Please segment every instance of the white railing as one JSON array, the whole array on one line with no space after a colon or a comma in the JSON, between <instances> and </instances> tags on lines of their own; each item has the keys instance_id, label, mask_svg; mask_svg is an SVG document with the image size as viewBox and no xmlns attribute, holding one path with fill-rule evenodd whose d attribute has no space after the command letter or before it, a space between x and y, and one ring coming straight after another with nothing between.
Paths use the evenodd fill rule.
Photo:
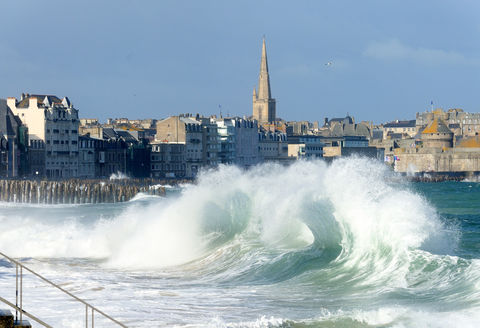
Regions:
<instances>
[{"instance_id":1,"label":"white railing","mask_svg":"<svg viewBox=\"0 0 480 328\"><path fill-rule=\"evenodd\" d=\"M16 265L16 297L15 304L12 303L0 296L0 301L15 309L15 320L22 321L24 315L30 318L45 327L51 328L52 327L23 309L23 268L48 284L56 288L81 303L85 305L85 327L89 328L89 312L91 312L91 318L90 327L94 328L94 321L95 313L101 314L104 317L121 327L128 327L85 301L76 296L54 283L35 272L16 260L0 252L0 256L2 256L11 262Z\"/></svg>"}]
</instances>

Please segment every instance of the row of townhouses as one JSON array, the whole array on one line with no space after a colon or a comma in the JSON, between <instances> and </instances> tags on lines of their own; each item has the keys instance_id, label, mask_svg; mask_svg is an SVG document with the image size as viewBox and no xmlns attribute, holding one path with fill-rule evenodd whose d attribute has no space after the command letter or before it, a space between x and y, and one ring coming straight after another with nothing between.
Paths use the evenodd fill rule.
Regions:
<instances>
[{"instance_id":1,"label":"row of townhouses","mask_svg":"<svg viewBox=\"0 0 480 328\"><path fill-rule=\"evenodd\" d=\"M22 94L19 100L13 97L0 101L0 118L1 176L18 177L24 176L55 179L76 178L104 178L120 173L133 177L176 178L195 178L201 169L209 168L224 164L248 168L263 162L271 161L289 163L300 158L311 159L340 156L347 148L361 150L366 154L368 140L363 136L324 136L317 132L298 134L291 128L293 123L277 123L278 129L264 128L255 118L225 117L203 117L199 115L185 114L158 120L131 121L126 119L109 120L103 125L95 119L79 119L79 112L67 97L62 99L52 95ZM352 144L357 139L364 143Z\"/></svg>"}]
</instances>

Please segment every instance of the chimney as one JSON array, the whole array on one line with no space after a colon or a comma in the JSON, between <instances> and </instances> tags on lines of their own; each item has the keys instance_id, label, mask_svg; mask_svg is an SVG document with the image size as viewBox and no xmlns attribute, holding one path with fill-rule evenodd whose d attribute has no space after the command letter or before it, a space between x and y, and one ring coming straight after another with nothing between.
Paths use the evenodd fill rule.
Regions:
<instances>
[{"instance_id":1,"label":"chimney","mask_svg":"<svg viewBox=\"0 0 480 328\"><path fill-rule=\"evenodd\" d=\"M8 97L7 100L7 105L12 111L12 109L16 109L16 98L14 97Z\"/></svg>"},{"instance_id":2,"label":"chimney","mask_svg":"<svg viewBox=\"0 0 480 328\"><path fill-rule=\"evenodd\" d=\"M29 107L39 108L38 107L38 99L36 97L32 97L30 98L29 99ZM28 93L27 96L28 97L29 97Z\"/></svg>"},{"instance_id":3,"label":"chimney","mask_svg":"<svg viewBox=\"0 0 480 328\"><path fill-rule=\"evenodd\" d=\"M21 101L25 99L25 95L23 92L21 95L21 100L20 98Z\"/></svg>"},{"instance_id":4,"label":"chimney","mask_svg":"<svg viewBox=\"0 0 480 328\"><path fill-rule=\"evenodd\" d=\"M326 116L324 119L324 125L326 126L328 123L328 119Z\"/></svg>"}]
</instances>

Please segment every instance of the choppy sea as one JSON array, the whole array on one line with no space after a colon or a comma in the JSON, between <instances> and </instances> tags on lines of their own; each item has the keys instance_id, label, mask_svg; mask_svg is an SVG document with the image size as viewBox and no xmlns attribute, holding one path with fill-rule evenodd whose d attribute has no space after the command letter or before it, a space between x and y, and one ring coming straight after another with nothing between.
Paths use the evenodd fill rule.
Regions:
<instances>
[{"instance_id":1,"label":"choppy sea","mask_svg":"<svg viewBox=\"0 0 480 328\"><path fill-rule=\"evenodd\" d=\"M21 260L24 264L130 327L480 327L480 182L410 183L381 164L367 159L344 158L327 165L323 162L299 162L287 167L276 165L261 165L248 171L225 165L216 170L203 172L197 184L170 189L166 197L138 196L127 203L80 205L37 205L0 203L0 251ZM55 327L85 327L85 306L75 302L31 275L25 273L23 283L23 308ZM15 302L15 269L8 261L0 260L0 296ZM114 327L96 314L95 327Z\"/></svg>"}]
</instances>

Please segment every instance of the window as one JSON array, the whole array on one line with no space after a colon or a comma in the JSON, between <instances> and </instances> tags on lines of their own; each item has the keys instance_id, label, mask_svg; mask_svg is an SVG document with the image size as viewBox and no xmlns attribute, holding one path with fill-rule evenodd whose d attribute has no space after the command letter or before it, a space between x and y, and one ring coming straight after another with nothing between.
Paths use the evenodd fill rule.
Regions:
<instances>
[{"instance_id":1,"label":"window","mask_svg":"<svg viewBox=\"0 0 480 328\"><path fill-rule=\"evenodd\" d=\"M76 134L77 132L77 130L72 130L72 132L71 130L72 134Z\"/></svg>"},{"instance_id":2,"label":"window","mask_svg":"<svg viewBox=\"0 0 480 328\"><path fill-rule=\"evenodd\" d=\"M71 141L72 146L73 144L77 144L77 141L73 140L75 141ZM68 143L68 142L67 141L67 143Z\"/></svg>"},{"instance_id":3,"label":"window","mask_svg":"<svg viewBox=\"0 0 480 328\"><path fill-rule=\"evenodd\" d=\"M53 140L53 144L59 144L59 140Z\"/></svg>"},{"instance_id":4,"label":"window","mask_svg":"<svg viewBox=\"0 0 480 328\"><path fill-rule=\"evenodd\" d=\"M59 132L59 130L57 129L53 129L53 133L58 134Z\"/></svg>"}]
</instances>

